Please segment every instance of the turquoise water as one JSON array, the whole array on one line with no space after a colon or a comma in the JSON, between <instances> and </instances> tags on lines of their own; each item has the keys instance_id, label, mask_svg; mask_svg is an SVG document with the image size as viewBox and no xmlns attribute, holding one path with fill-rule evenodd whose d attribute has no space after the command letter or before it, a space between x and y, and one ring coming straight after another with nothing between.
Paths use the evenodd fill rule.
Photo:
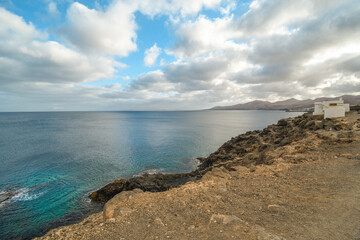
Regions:
<instances>
[{"instance_id":1,"label":"turquoise water","mask_svg":"<svg viewBox=\"0 0 360 240\"><path fill-rule=\"evenodd\" d=\"M196 168L197 161L193 158L208 155L230 138L246 131L263 128L282 118L300 114L277 111L191 111L189 112L62 112L40 113L0 113L0 199L10 198L0 204L0 239L27 239L41 235L51 228L75 222L92 213L100 210L102 206L90 202L87 197L90 192L117 178L132 176L145 171L173 173L190 171Z\"/></svg>"}]
</instances>

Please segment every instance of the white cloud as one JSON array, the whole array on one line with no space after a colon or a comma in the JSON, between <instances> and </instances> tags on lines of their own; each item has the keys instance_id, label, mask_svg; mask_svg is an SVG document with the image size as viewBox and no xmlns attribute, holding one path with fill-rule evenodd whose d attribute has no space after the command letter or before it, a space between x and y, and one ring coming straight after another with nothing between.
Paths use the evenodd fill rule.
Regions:
<instances>
[{"instance_id":1,"label":"white cloud","mask_svg":"<svg viewBox=\"0 0 360 240\"><path fill-rule=\"evenodd\" d=\"M111 78L115 72L117 67L123 66L110 58L100 56L92 55L87 56L68 48L54 41L48 41L46 35L37 30L31 23L27 23L20 17L0 8L0 82L3 84L14 84L18 82L84 82L98 80L102 78Z\"/></svg>"},{"instance_id":2,"label":"white cloud","mask_svg":"<svg viewBox=\"0 0 360 240\"><path fill-rule=\"evenodd\" d=\"M103 11L93 9L89 9L85 6L77 2L73 3L67 11L67 24L62 27L59 32L65 38L74 46L83 51L104 54L116 55L121 57L128 56L129 53L137 49L136 42L136 32L137 26L135 22L134 9L129 5L120 1L115 4L109 6L107 10Z\"/></svg>"},{"instance_id":3,"label":"white cloud","mask_svg":"<svg viewBox=\"0 0 360 240\"><path fill-rule=\"evenodd\" d=\"M185 17L189 15L195 15L203 9L213 9L217 8L221 9L221 3L228 1L216 0L184 0L180 1L176 0L160 0L156 1L146 0L133 0L132 3L137 5L137 9L143 13L147 15L154 16L158 14L171 15L174 17Z\"/></svg>"},{"instance_id":4,"label":"white cloud","mask_svg":"<svg viewBox=\"0 0 360 240\"><path fill-rule=\"evenodd\" d=\"M122 57L128 56L132 52L137 50L136 40L137 36L136 32L137 26L134 13L139 11L146 15L154 17L156 15L170 15L172 18L183 17L196 14L204 8L214 8L220 4L222 0L185 0L181 1L173 0L163 0L157 1L145 0L118 0L109 5L105 10L90 9L80 3L76 2L71 5L67 12L67 22L59 31L60 35L76 48L88 52L95 52L105 54L116 55Z\"/></svg>"},{"instance_id":5,"label":"white cloud","mask_svg":"<svg viewBox=\"0 0 360 240\"><path fill-rule=\"evenodd\" d=\"M254 0L251 4L248 12L239 18L236 23L237 27L243 38L252 38L256 36L265 36L282 33L288 33L294 26L313 19L324 14L325 12L330 11L337 7L343 1L335 0L319 0L315 1L307 0L290 1L286 0Z\"/></svg>"},{"instance_id":6,"label":"white cloud","mask_svg":"<svg viewBox=\"0 0 360 240\"><path fill-rule=\"evenodd\" d=\"M50 1L48 5L48 9L47 9L49 14L54 18L58 18L60 17L60 13L58 9L57 10L57 6L56 2L51 1L51 3Z\"/></svg>"},{"instance_id":7,"label":"white cloud","mask_svg":"<svg viewBox=\"0 0 360 240\"><path fill-rule=\"evenodd\" d=\"M47 38L47 34L43 33L39 31L34 27L32 23L26 24L23 18L13 14L4 9L0 7L0 41L4 43L11 43L17 41L21 42L25 42L34 39L43 39Z\"/></svg>"},{"instance_id":8,"label":"white cloud","mask_svg":"<svg viewBox=\"0 0 360 240\"><path fill-rule=\"evenodd\" d=\"M191 57L203 54L207 52L234 46L234 39L239 35L233 27L233 18L231 15L230 17L218 18L212 21L205 16L201 16L195 21L188 21L185 23L181 24L179 28L176 33L178 37L174 48L169 52L181 58Z\"/></svg>"},{"instance_id":9,"label":"white cloud","mask_svg":"<svg viewBox=\"0 0 360 240\"><path fill-rule=\"evenodd\" d=\"M164 0L157 1L119 0L97 10L89 9L79 3L73 3L67 13L67 21L60 31L63 37L71 44L69 48L57 42L48 41L47 34L38 30L30 23L26 23L23 19L0 8L0 77L2 94L12 95L14 101L20 96L14 97L19 93L40 105L48 99L55 107L61 107L61 103L78 102L70 107L84 108L87 102L101 109L192 109L238 103L255 99L278 100L291 97L304 98L312 98L325 95L334 96L345 94L360 94L360 6L356 0L320 0L316 1L306 0L293 1L281 0L255 0L246 14L241 16L231 15L232 1L213 0L208 2L201 0L186 1ZM121 79L130 80L123 85L113 84L102 87L82 86L80 82L93 81L113 76L121 64L114 60L116 56L124 57L136 50L137 26L135 15L137 11L149 16L168 15L170 30L174 30L176 39L173 48L164 50L167 54L171 54L177 59L171 62L160 59L161 69L142 74L131 79L127 77ZM144 61L146 65L151 66L155 64L162 49L155 44L146 51ZM214 18L196 14L205 9L214 9L223 13L222 17Z\"/></svg>"},{"instance_id":10,"label":"white cloud","mask_svg":"<svg viewBox=\"0 0 360 240\"><path fill-rule=\"evenodd\" d=\"M214 82L230 81L236 85L244 87L247 96L254 96L268 100L285 98L291 96L295 96L303 98L320 96L330 92L325 89L332 82L332 95L360 92L360 89L350 89L350 87L340 87L342 81L346 82L352 79L346 86L357 86L354 82L360 82L360 78L358 63L360 56L358 45L360 38L360 6L354 1L311 1L307 0L297 1L271 0L265 1L253 1L248 12L239 18L233 17L225 17L212 20L202 16L195 20L181 24L177 32L178 37L174 48L168 51L186 62L179 64L171 64L164 68L168 80L175 79L183 88L188 79L197 79L192 76L198 72L196 65L202 61L206 74L202 74L207 84L198 84L194 89L194 82L188 84L188 91L201 89L206 90L206 86L214 87ZM214 64L219 68L215 68L205 60L217 55L223 64ZM181 71L167 71L174 65L178 66ZM212 70L217 70L215 75L210 74ZM294 89L302 93L296 95ZM189 64L189 68L183 68Z\"/></svg>"},{"instance_id":11,"label":"white cloud","mask_svg":"<svg viewBox=\"0 0 360 240\"><path fill-rule=\"evenodd\" d=\"M146 50L145 53L144 62L146 66L150 67L154 65L155 65L156 61L158 57L161 53L161 48L157 47L156 42L152 47Z\"/></svg>"},{"instance_id":12,"label":"white cloud","mask_svg":"<svg viewBox=\"0 0 360 240\"><path fill-rule=\"evenodd\" d=\"M122 80L126 80L127 81L131 79L130 76L125 76L121 77Z\"/></svg>"}]
</instances>

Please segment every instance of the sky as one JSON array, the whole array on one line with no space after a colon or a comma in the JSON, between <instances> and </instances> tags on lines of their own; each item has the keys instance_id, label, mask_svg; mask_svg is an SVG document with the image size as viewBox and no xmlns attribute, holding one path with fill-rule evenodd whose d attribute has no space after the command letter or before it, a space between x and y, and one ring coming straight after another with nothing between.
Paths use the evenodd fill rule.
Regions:
<instances>
[{"instance_id":1,"label":"sky","mask_svg":"<svg viewBox=\"0 0 360 240\"><path fill-rule=\"evenodd\" d=\"M244 1L226 0L72 0L0 0L0 111L109 111L132 110L189 110L204 109L220 105L230 105L256 100L278 101L290 98L305 99L326 96L333 97L347 94L360 95L360 5L358 0L248 0Z\"/></svg>"}]
</instances>

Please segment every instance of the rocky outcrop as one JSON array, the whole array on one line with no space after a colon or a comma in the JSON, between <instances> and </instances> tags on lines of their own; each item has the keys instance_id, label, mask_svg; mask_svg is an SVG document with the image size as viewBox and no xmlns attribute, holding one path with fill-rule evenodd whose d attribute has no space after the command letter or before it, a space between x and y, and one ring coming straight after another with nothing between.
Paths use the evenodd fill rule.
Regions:
<instances>
[{"instance_id":1,"label":"rocky outcrop","mask_svg":"<svg viewBox=\"0 0 360 240\"><path fill-rule=\"evenodd\" d=\"M297 117L279 120L277 124L271 125L261 131L260 130L250 131L233 138L221 146L218 150L211 154L206 158L200 158L201 163L197 170L189 173L169 174L148 174L128 179L123 179L117 180L90 194L90 198L94 201L106 202L119 193L123 191L130 191L135 189L139 189L150 192L162 192L182 185L190 181L194 181L198 180L208 172L217 167L223 167L231 172L234 166L240 165L245 166L251 169L255 166L260 164L271 165L274 161L274 150L288 145L294 142L298 142L308 137L309 133L316 134L318 139L348 142L352 142L352 135L351 130L355 123L349 123L344 119L321 119L311 114L305 114ZM296 150L300 152L312 147L306 145ZM301 156L300 158L290 160L294 162L301 161ZM339 136L335 132L343 130Z\"/></svg>"},{"instance_id":2,"label":"rocky outcrop","mask_svg":"<svg viewBox=\"0 0 360 240\"><path fill-rule=\"evenodd\" d=\"M184 184L189 181L193 181L198 179L202 176L197 171L189 173L171 174L146 174L141 176L135 177L128 179L124 179L116 180L112 183L108 184L102 188L90 194L90 198L94 201L106 202L114 196L119 193L125 191L130 191L134 189L141 189L142 191L157 192L165 191L171 188L180 186Z\"/></svg>"}]
</instances>

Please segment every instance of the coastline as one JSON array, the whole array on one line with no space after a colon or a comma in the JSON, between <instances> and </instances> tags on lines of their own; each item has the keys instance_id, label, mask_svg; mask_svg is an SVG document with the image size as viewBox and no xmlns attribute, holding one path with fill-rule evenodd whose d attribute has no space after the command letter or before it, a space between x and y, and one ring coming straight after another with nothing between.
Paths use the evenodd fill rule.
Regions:
<instances>
[{"instance_id":1,"label":"coastline","mask_svg":"<svg viewBox=\"0 0 360 240\"><path fill-rule=\"evenodd\" d=\"M88 239L95 236L110 239L115 236L125 239L156 239L177 238L177 231L189 237L209 237L210 229L217 230L214 236L230 234L229 237L255 239L262 235L275 236L279 238L291 236L285 230L279 233L269 225L261 222L264 217L257 218L264 212L267 220L275 216L288 215L287 208L293 208L295 204L281 195L286 191L291 192L295 190L284 183L280 184L286 175L290 180L291 175L287 176L288 172L295 171L304 168L311 166L316 168L323 164L325 169L328 163L326 158L337 159L350 159L356 162L360 158L358 152L348 155L339 152L346 150L350 152L358 145L360 124L358 112L351 112L345 119L325 120L320 120L308 114L293 118L279 120L277 124L271 125L261 131L257 130L242 134L228 141L208 157L203 159L198 169L190 173L180 174L165 174L147 175L130 179L121 179L114 182L97 191L93 198L107 202L102 213L94 214L77 224L62 227L49 231L45 236L35 239L59 239L63 238ZM249 208L235 209L234 203L241 203ZM277 196L270 183L274 184L279 191ZM150 235L144 236L140 229L146 230ZM249 199L263 204L249 204ZM172 226L180 221L184 226ZM306 186L310 188L311 184L304 180ZM264 196L267 194L274 195L269 199ZM338 152L334 150L337 146L341 146ZM229 208L234 208L234 213L230 212ZM318 189L313 189L315 196ZM244 187L245 183L252 187ZM236 234L231 228L237 229ZM254 215L254 220L248 215ZM266 187L272 190L267 192ZM299 214L303 214L304 208Z\"/></svg>"}]
</instances>

